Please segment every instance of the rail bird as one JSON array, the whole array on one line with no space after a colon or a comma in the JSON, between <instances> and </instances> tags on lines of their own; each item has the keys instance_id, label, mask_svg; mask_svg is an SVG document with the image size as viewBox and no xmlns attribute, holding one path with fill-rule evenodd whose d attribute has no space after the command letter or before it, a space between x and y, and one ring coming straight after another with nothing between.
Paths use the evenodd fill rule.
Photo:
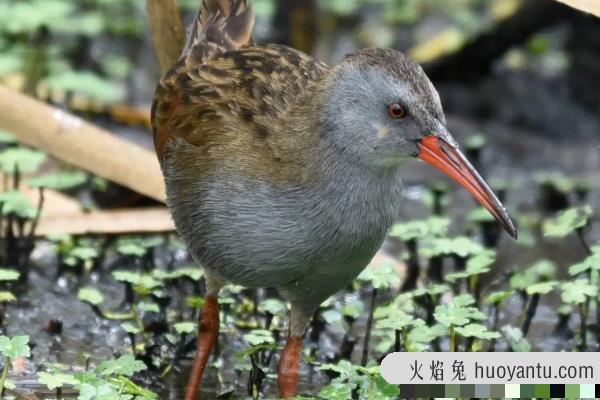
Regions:
<instances>
[{"instance_id":1,"label":"rail bird","mask_svg":"<svg viewBox=\"0 0 600 400\"><path fill-rule=\"evenodd\" d=\"M195 260L205 268L206 298L199 320L197 351L186 393L186 400L195 399L205 366L219 335L218 291L228 282L251 288L275 287L290 304L289 336L279 362L278 375L279 394L283 398L293 397L297 388L302 341L307 324L319 305L354 279L365 268L380 247L399 210L402 200L402 166L416 157L436 167L465 187L499 222L511 236L516 237L514 225L496 196L459 150L448 129L438 93L420 66L403 53L388 49L366 49L346 57L340 64L330 67L297 50L281 45L254 45L252 39L254 16L249 0L205 0L188 33L188 39L179 61L163 76L157 88L152 113L155 146L167 187L167 201L179 234Z\"/></svg>"}]
</instances>

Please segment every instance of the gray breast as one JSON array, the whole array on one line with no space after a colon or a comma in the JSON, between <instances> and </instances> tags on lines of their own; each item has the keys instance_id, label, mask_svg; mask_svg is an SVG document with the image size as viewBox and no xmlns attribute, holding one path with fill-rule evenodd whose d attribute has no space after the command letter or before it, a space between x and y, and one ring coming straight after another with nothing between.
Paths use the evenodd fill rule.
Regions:
<instances>
[{"instance_id":1,"label":"gray breast","mask_svg":"<svg viewBox=\"0 0 600 400\"><path fill-rule=\"evenodd\" d=\"M174 180L191 179L170 174L168 165L166 169L168 199L178 231L197 261L226 280L247 287L280 287L301 297L319 294L327 297L350 281L365 267L379 247L395 217L400 200L401 185L397 174L391 174L384 179L362 172L345 169L349 176L335 176L328 181L302 187L275 185L266 181L245 179L241 177L222 173L205 175L201 181L175 184Z\"/></svg>"}]
</instances>

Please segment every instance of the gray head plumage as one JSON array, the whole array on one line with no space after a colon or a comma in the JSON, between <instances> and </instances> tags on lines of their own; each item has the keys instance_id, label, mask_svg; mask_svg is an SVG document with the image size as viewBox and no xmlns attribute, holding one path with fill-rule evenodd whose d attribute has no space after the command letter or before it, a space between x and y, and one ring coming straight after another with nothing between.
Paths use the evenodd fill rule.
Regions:
<instances>
[{"instance_id":1,"label":"gray head plumage","mask_svg":"<svg viewBox=\"0 0 600 400\"><path fill-rule=\"evenodd\" d=\"M438 93L420 66L403 53L388 49L368 49L346 57L334 70L328 82L329 88L325 102L325 125L333 141L350 155L367 163L385 166L396 166L404 159L416 156L419 151L416 141L428 134L445 132L446 122ZM391 118L387 111L389 104L400 103L406 110L406 117L401 119Z\"/></svg>"}]
</instances>

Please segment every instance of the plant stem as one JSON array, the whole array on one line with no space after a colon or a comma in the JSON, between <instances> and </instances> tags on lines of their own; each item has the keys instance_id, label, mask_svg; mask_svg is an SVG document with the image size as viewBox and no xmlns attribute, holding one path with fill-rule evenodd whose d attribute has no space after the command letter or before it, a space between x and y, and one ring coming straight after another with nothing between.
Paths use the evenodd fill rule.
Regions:
<instances>
[{"instance_id":1,"label":"plant stem","mask_svg":"<svg viewBox=\"0 0 600 400\"><path fill-rule=\"evenodd\" d=\"M428 277L431 282L439 283L443 281L442 273L443 265L443 258L438 256L430 258L427 274Z\"/></svg>"},{"instance_id":2,"label":"plant stem","mask_svg":"<svg viewBox=\"0 0 600 400\"><path fill-rule=\"evenodd\" d=\"M456 350L456 334L455 330L453 326L451 326L450 329L450 350L451 352L455 352Z\"/></svg>"},{"instance_id":3,"label":"plant stem","mask_svg":"<svg viewBox=\"0 0 600 400\"><path fill-rule=\"evenodd\" d=\"M365 367L367 363L368 359L369 349L369 344L371 336L371 332L373 323L373 318L375 305L375 301L377 296L377 289L373 288L372 292L370 308L366 328L366 333L364 341L363 348L361 363L361 366Z\"/></svg>"},{"instance_id":4,"label":"plant stem","mask_svg":"<svg viewBox=\"0 0 600 400\"><path fill-rule=\"evenodd\" d=\"M525 316L522 327L523 336L526 336L530 327L533 318L536 312L539 303L540 295L538 294L533 294L530 299Z\"/></svg>"},{"instance_id":5,"label":"plant stem","mask_svg":"<svg viewBox=\"0 0 600 400\"><path fill-rule=\"evenodd\" d=\"M407 292L412 290L416 288L418 279L420 274L420 266L418 254L418 243L416 239L412 239L405 242L408 250L409 256L407 263L407 275L401 288L401 292Z\"/></svg>"},{"instance_id":6,"label":"plant stem","mask_svg":"<svg viewBox=\"0 0 600 400\"><path fill-rule=\"evenodd\" d=\"M583 352L587 347L587 318L589 311L591 298L586 295L586 300L584 305L579 305L581 320L581 341L580 348ZM584 235L584 228L577 228L576 232L578 239L585 251L588 256L592 256L592 251L590 246L587 241ZM598 306L600 305L600 301L596 301L597 309L596 311L598 320L600 321L600 315L598 311ZM593 279L593 278L591 269L588 272L588 278L591 284Z\"/></svg>"},{"instance_id":7,"label":"plant stem","mask_svg":"<svg viewBox=\"0 0 600 400\"><path fill-rule=\"evenodd\" d=\"M475 299L475 303L478 308L481 302L481 286L479 280L479 276L477 275L472 275L469 279L469 290Z\"/></svg>"},{"instance_id":8,"label":"plant stem","mask_svg":"<svg viewBox=\"0 0 600 400\"><path fill-rule=\"evenodd\" d=\"M587 242L585 238L583 228L578 228L576 231L577 237L588 256L592 255L592 251L591 248Z\"/></svg>"},{"instance_id":9,"label":"plant stem","mask_svg":"<svg viewBox=\"0 0 600 400\"><path fill-rule=\"evenodd\" d=\"M580 351L585 351L587 347L587 319L588 313L589 301L584 304L579 304L580 322L580 330L581 342L579 348Z\"/></svg>"},{"instance_id":10,"label":"plant stem","mask_svg":"<svg viewBox=\"0 0 600 400\"><path fill-rule=\"evenodd\" d=\"M395 330L395 337L394 348L394 352L400 352L401 348L401 341L402 331L400 330Z\"/></svg>"},{"instance_id":11,"label":"plant stem","mask_svg":"<svg viewBox=\"0 0 600 400\"><path fill-rule=\"evenodd\" d=\"M498 328L500 313L500 307L501 303L498 303L494 304L494 310L493 319L492 330L497 332ZM490 341L490 345L488 351L489 352L494 352L495 350L496 339L491 339Z\"/></svg>"},{"instance_id":12,"label":"plant stem","mask_svg":"<svg viewBox=\"0 0 600 400\"><path fill-rule=\"evenodd\" d=\"M7 356L6 358L5 356L4 366L1 377L0 378L0 397L4 399L4 396L5 384L9 369L11 362L11 358Z\"/></svg>"}]
</instances>

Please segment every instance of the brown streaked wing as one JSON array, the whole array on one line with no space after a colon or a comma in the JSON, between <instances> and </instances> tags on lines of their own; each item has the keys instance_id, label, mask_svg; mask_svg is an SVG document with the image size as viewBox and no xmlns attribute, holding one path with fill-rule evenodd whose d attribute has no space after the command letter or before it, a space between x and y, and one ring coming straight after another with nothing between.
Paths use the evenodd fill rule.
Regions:
<instances>
[{"instance_id":1,"label":"brown streaked wing","mask_svg":"<svg viewBox=\"0 0 600 400\"><path fill-rule=\"evenodd\" d=\"M156 151L162 163L166 144L176 136L198 147L211 142L232 140L232 133L266 141L268 137L283 134L283 118L288 110L303 93L327 71L327 67L302 52L283 46L270 45L262 47L250 47L229 52L204 62L191 62L189 58L178 63L161 81L157 90L153 110L153 122Z\"/></svg>"}]
</instances>

